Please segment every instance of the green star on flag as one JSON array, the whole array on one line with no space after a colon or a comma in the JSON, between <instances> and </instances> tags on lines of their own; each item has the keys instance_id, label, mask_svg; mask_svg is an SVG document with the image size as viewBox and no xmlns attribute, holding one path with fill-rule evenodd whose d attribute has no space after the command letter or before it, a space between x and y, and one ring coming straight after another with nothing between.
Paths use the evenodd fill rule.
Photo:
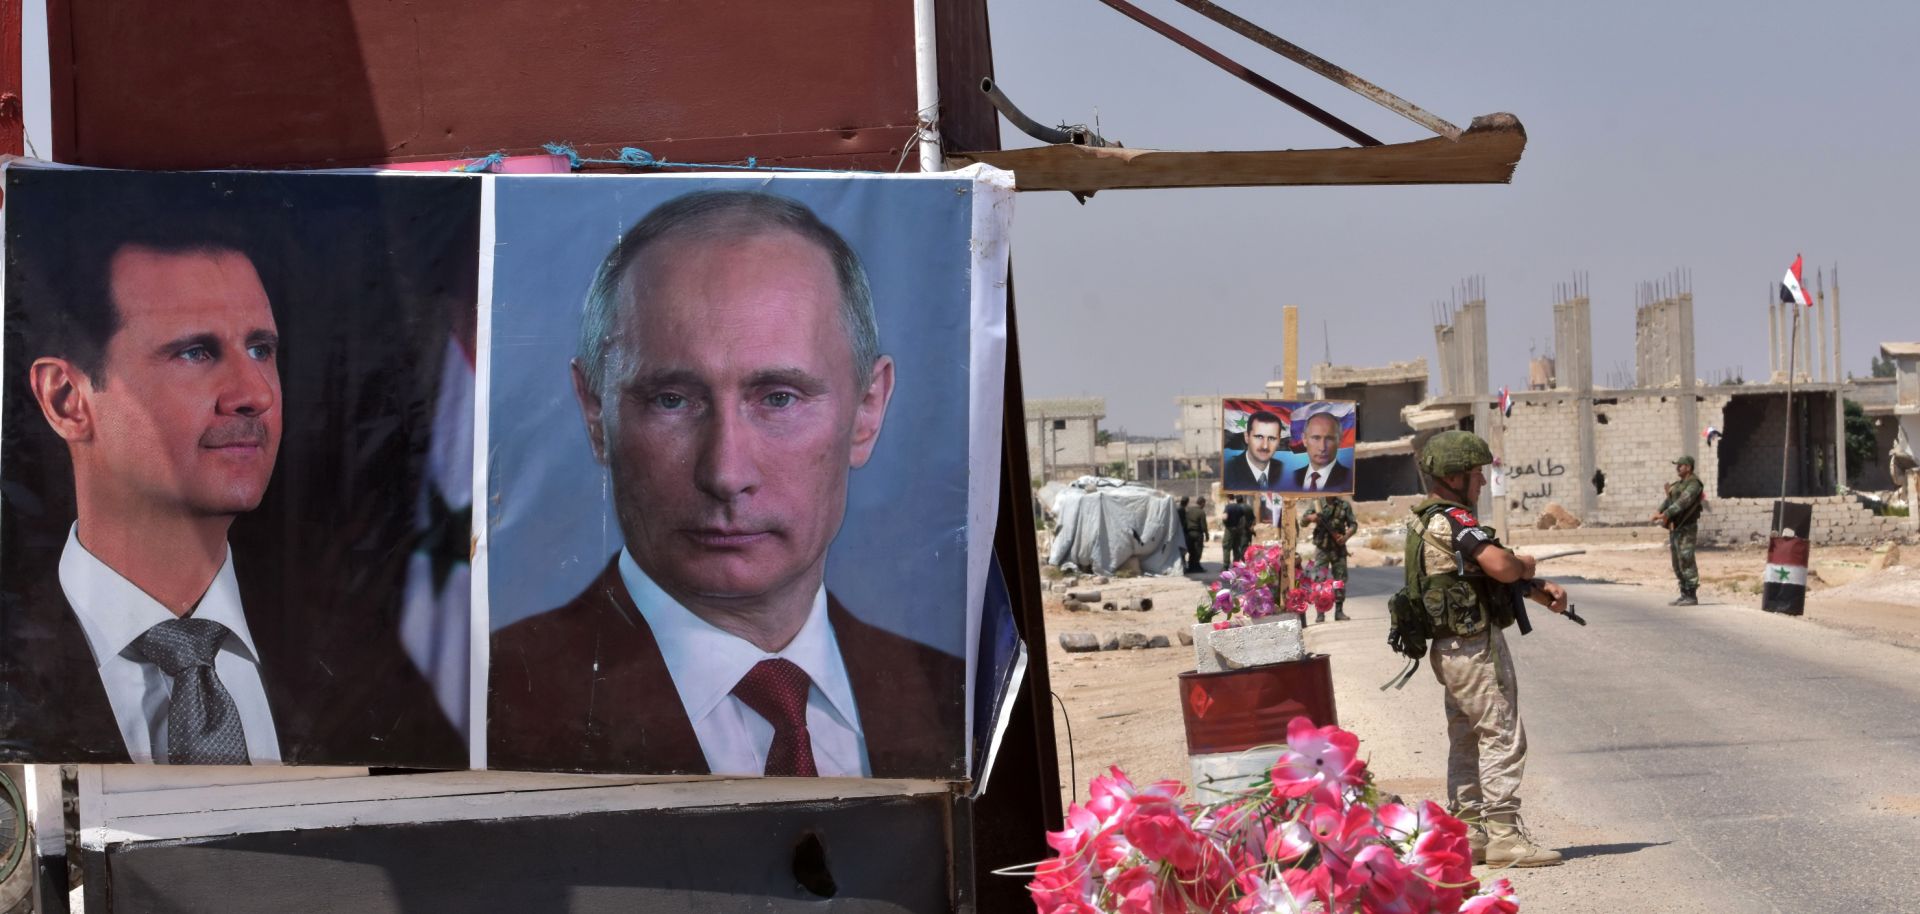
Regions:
<instances>
[{"instance_id":1,"label":"green star on flag","mask_svg":"<svg viewBox=\"0 0 1920 914\"><path fill-rule=\"evenodd\" d=\"M1790 573L1787 568L1782 567L1780 568L1776 568L1775 573L1779 581L1784 582L1790 578Z\"/></svg>"}]
</instances>

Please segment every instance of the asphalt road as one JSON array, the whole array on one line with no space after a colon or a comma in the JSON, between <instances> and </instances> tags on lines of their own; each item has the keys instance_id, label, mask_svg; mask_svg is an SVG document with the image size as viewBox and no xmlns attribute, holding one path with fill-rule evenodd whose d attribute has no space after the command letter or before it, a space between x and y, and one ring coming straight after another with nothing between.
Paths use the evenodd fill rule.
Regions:
<instances>
[{"instance_id":1,"label":"asphalt road","mask_svg":"<svg viewBox=\"0 0 1920 914\"><path fill-rule=\"evenodd\" d=\"M1521 638L1511 629L1530 751L1522 792L1527 820L1541 841L1568 854L1567 866L1505 873L1520 891L1523 912L1920 912L1920 652L1745 606L1667 607L1664 589L1569 582L1585 629L1536 608L1534 634ZM1354 569L1348 609L1355 621L1308 628L1310 648L1332 656L1341 724L1358 733L1381 787L1412 797L1444 798L1445 739L1439 687L1424 669L1402 692L1377 690L1402 664L1385 648L1385 594L1400 585L1400 569Z\"/></svg>"}]
</instances>

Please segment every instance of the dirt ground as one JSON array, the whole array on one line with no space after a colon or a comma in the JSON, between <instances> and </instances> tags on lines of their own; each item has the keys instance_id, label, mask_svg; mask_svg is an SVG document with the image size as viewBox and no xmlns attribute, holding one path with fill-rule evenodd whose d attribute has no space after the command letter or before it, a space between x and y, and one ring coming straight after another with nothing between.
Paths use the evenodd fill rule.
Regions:
<instances>
[{"instance_id":1,"label":"dirt ground","mask_svg":"<svg viewBox=\"0 0 1920 914\"><path fill-rule=\"evenodd\" d=\"M1061 593L1047 592L1045 604L1051 689L1058 697L1054 712L1063 799L1082 797L1088 779L1112 765L1121 766L1137 783L1165 778L1190 780L1176 686L1177 674L1195 668L1194 648L1179 644L1177 632L1191 625L1208 583L1218 571L1219 547L1211 542L1206 557L1214 574L1116 579L1097 585L1084 578L1075 589L1099 589L1104 603L1145 596L1155 601L1152 611L1066 611ZM1816 622L1920 651L1920 547L1906 546L1898 564L1870 573L1874 551L1860 547L1824 546L1813 549L1806 617ZM1668 554L1663 544L1585 544L1577 546L1527 545L1521 551L1542 554L1568 548L1586 548L1586 554L1553 559L1541 569L1545 577L1636 585L1659 591L1675 591ZM1759 579L1765 565L1764 546L1701 550L1698 555L1703 595L1717 602L1759 606ZM1071 654L1060 649L1058 635L1068 632L1090 632L1101 637L1128 631L1169 636L1172 648ZM1387 750L1393 734L1366 732L1364 720L1343 721L1378 751ZM1321 628L1308 626L1309 649ZM1416 794L1420 785L1390 785Z\"/></svg>"}]
</instances>

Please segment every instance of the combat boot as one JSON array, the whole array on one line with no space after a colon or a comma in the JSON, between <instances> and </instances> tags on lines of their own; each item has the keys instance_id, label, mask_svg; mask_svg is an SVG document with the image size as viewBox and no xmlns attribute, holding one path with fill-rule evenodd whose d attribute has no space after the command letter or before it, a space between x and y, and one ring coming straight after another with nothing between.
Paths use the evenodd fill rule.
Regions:
<instances>
[{"instance_id":1,"label":"combat boot","mask_svg":"<svg viewBox=\"0 0 1920 914\"><path fill-rule=\"evenodd\" d=\"M1683 591L1680 597L1668 604L1672 606L1694 606L1699 604L1693 591Z\"/></svg>"},{"instance_id":2,"label":"combat boot","mask_svg":"<svg viewBox=\"0 0 1920 914\"><path fill-rule=\"evenodd\" d=\"M1477 866L1486 863L1489 838L1487 830L1483 823L1476 821L1468 823L1467 839L1471 853L1472 863Z\"/></svg>"},{"instance_id":3,"label":"combat boot","mask_svg":"<svg viewBox=\"0 0 1920 914\"><path fill-rule=\"evenodd\" d=\"M1483 860L1486 865L1493 867L1535 867L1557 865L1565 862L1559 852L1537 845L1527 833L1518 813L1507 813L1488 817L1486 825L1488 841Z\"/></svg>"},{"instance_id":4,"label":"combat boot","mask_svg":"<svg viewBox=\"0 0 1920 914\"><path fill-rule=\"evenodd\" d=\"M1337 607L1334 614L1334 621L1347 621L1351 618L1345 614L1343 608Z\"/></svg>"},{"instance_id":5,"label":"combat boot","mask_svg":"<svg viewBox=\"0 0 1920 914\"><path fill-rule=\"evenodd\" d=\"M1324 623L1326 620L1326 615L1324 611L1317 611L1314 621L1317 623Z\"/></svg>"}]
</instances>

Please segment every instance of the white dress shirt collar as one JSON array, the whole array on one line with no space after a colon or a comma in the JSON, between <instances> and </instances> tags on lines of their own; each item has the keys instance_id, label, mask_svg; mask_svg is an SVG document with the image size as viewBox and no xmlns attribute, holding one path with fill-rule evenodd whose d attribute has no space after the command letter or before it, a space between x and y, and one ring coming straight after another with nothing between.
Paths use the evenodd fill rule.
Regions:
<instances>
[{"instance_id":1,"label":"white dress shirt collar","mask_svg":"<svg viewBox=\"0 0 1920 914\"><path fill-rule=\"evenodd\" d=\"M156 624L176 618L166 607L89 552L77 538L77 522L70 530L68 542L60 557L59 576L61 586L85 633L98 666L124 653L139 636ZM258 654L246 623L229 549L218 572L191 616L220 623L234 635L223 643L222 650L233 652L249 662L258 664Z\"/></svg>"},{"instance_id":2,"label":"white dress shirt collar","mask_svg":"<svg viewBox=\"0 0 1920 914\"><path fill-rule=\"evenodd\" d=\"M1268 484L1268 476L1275 466L1270 460L1265 469L1258 468L1253 464L1250 453L1243 457L1256 484L1264 489Z\"/></svg>"},{"instance_id":3,"label":"white dress shirt collar","mask_svg":"<svg viewBox=\"0 0 1920 914\"><path fill-rule=\"evenodd\" d=\"M816 762L822 775L862 776L865 765L859 718L850 682L828 614L825 586L817 590L806 622L786 647L771 653L696 616L658 586L624 549L618 563L623 582L654 636L687 715L701 739L712 773L758 774L764 766L765 744L755 747L760 758L754 763L727 747L737 741L720 732L733 729L733 717L750 713L731 691L759 661L779 657L798 665L812 680L808 722ZM770 726L761 736L771 739ZM825 698L825 708L814 697Z\"/></svg>"},{"instance_id":4,"label":"white dress shirt collar","mask_svg":"<svg viewBox=\"0 0 1920 914\"><path fill-rule=\"evenodd\" d=\"M88 551L78 539L77 523L71 527L58 570L62 590L83 631L130 760L139 764L166 760L172 679L131 650L134 640L154 625L176 618L167 608ZM216 575L192 612L192 617L219 622L233 635L222 642L213 666L240 716L252 764L276 764L282 761L278 737L259 667L259 654L247 625L229 548Z\"/></svg>"}]
</instances>

